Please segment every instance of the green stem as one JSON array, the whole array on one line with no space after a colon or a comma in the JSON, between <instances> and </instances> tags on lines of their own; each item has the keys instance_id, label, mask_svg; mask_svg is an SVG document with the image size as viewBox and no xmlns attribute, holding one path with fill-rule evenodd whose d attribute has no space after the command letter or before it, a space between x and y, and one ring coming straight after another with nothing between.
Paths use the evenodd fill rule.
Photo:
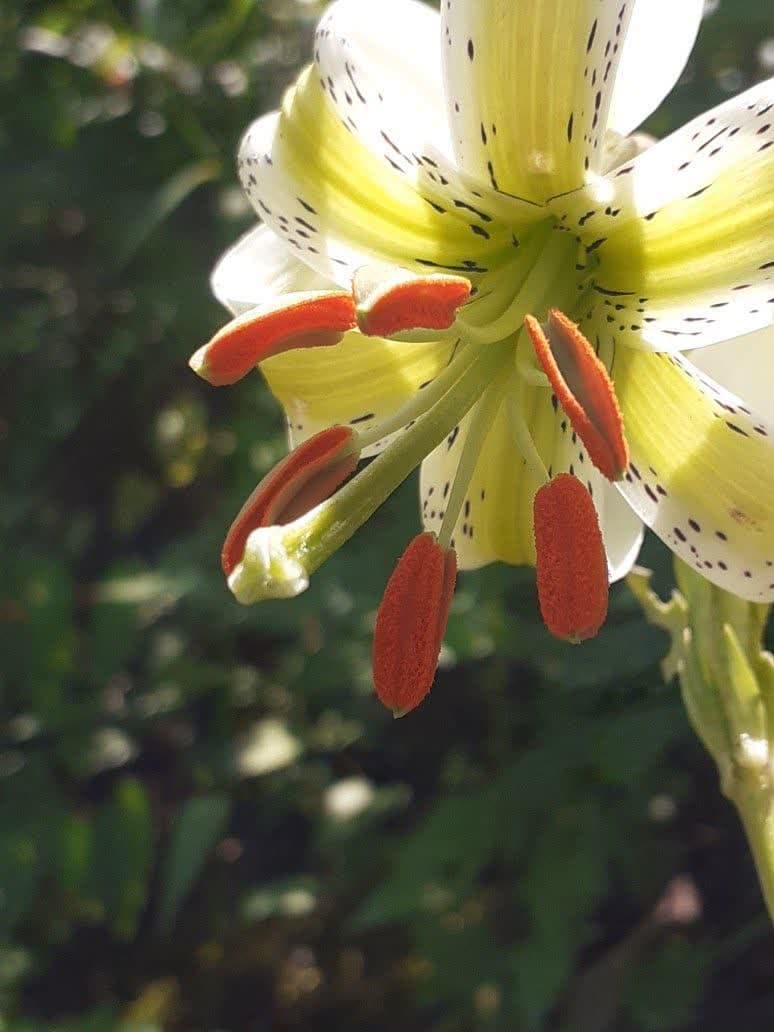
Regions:
<instances>
[{"instance_id":1,"label":"green stem","mask_svg":"<svg viewBox=\"0 0 774 1032\"><path fill-rule=\"evenodd\" d=\"M753 856L763 896L770 916L774 921L774 796L770 779L751 773L745 776L737 776L731 795L742 821Z\"/></svg>"}]
</instances>

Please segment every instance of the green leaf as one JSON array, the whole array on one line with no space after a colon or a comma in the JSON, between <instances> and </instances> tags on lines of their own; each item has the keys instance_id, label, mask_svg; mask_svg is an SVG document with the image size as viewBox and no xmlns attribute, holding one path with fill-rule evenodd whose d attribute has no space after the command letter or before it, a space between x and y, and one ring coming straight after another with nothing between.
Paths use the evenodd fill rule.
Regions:
<instances>
[{"instance_id":1,"label":"green leaf","mask_svg":"<svg viewBox=\"0 0 774 1032\"><path fill-rule=\"evenodd\" d=\"M150 804L142 783L132 778L126 778L116 785L112 799L101 808L96 817L94 831L94 873L96 894L103 904L110 927L116 937L123 940L130 940L135 934L141 913L146 901L148 881L152 859L153 835Z\"/></svg>"},{"instance_id":2,"label":"green leaf","mask_svg":"<svg viewBox=\"0 0 774 1032\"><path fill-rule=\"evenodd\" d=\"M229 817L231 802L225 795L212 795L191 798L185 803L176 817L163 867L161 898L157 925L160 931L165 934L171 930L179 908L203 867L211 849L224 830Z\"/></svg>"},{"instance_id":3,"label":"green leaf","mask_svg":"<svg viewBox=\"0 0 774 1032\"><path fill-rule=\"evenodd\" d=\"M114 261L113 273L119 272L128 265L150 236L175 210L190 194L200 186L217 178L221 171L220 161L212 159L206 159L189 164L176 173L156 194L149 203L142 217L130 225L120 245Z\"/></svg>"},{"instance_id":4,"label":"green leaf","mask_svg":"<svg viewBox=\"0 0 774 1032\"><path fill-rule=\"evenodd\" d=\"M456 898L471 885L480 868L488 861L499 831L488 788L481 792L455 796L442 800L421 826L401 846L391 873L360 906L354 917L353 926L358 928L410 918L419 909L432 908L434 899L444 897Z\"/></svg>"}]
</instances>

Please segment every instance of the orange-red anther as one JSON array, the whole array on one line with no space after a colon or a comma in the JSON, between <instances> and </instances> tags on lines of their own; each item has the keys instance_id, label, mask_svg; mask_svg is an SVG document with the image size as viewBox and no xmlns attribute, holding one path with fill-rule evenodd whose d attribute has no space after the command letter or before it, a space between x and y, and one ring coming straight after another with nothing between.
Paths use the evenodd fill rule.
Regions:
<instances>
[{"instance_id":1,"label":"orange-red anther","mask_svg":"<svg viewBox=\"0 0 774 1032\"><path fill-rule=\"evenodd\" d=\"M403 272L385 272L379 267L365 267L356 273L353 283L359 329L366 335L386 337L415 330L445 330L453 325L458 309L470 299L471 282L463 277L443 274L419 276Z\"/></svg>"},{"instance_id":2,"label":"orange-red anther","mask_svg":"<svg viewBox=\"0 0 774 1032\"><path fill-rule=\"evenodd\" d=\"M222 567L227 578L242 560L249 535L259 527L286 524L301 516L329 497L356 468L359 456L355 435L350 427L334 426L319 433L302 443L272 469L253 491L230 527L221 552Z\"/></svg>"},{"instance_id":3,"label":"orange-red anther","mask_svg":"<svg viewBox=\"0 0 774 1032\"><path fill-rule=\"evenodd\" d=\"M569 474L560 474L538 490L534 502L534 529L537 559L537 587L542 617L549 630L557 637L576 643L596 635L606 618L608 602L608 572L605 551L596 511L590 495L581 482Z\"/></svg>"},{"instance_id":4,"label":"orange-red anther","mask_svg":"<svg viewBox=\"0 0 774 1032\"><path fill-rule=\"evenodd\" d=\"M628 465L628 448L624 434L623 421L612 381L605 367L580 329L560 311L551 309L545 328L532 316L526 316L525 323L539 360L561 405L578 435L586 446L591 462L611 481L621 479Z\"/></svg>"},{"instance_id":5,"label":"orange-red anther","mask_svg":"<svg viewBox=\"0 0 774 1032\"><path fill-rule=\"evenodd\" d=\"M373 645L373 669L376 692L381 702L399 716L415 708L429 692L434 679L455 585L457 569L456 552L442 548L431 533L423 533L413 539L399 561L388 583L377 615Z\"/></svg>"},{"instance_id":6,"label":"orange-red anther","mask_svg":"<svg viewBox=\"0 0 774 1032\"><path fill-rule=\"evenodd\" d=\"M340 341L344 333L356 327L354 300L349 292L333 291L288 296L276 304L261 305L233 319L190 359L190 364L195 372L214 386L229 385L241 379L261 361L289 350L334 345Z\"/></svg>"}]
</instances>

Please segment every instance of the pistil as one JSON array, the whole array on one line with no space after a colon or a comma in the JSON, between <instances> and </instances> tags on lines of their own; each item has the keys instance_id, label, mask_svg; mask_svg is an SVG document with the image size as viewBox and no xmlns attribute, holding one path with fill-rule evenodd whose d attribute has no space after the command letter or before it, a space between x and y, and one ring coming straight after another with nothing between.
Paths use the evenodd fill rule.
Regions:
<instances>
[{"instance_id":1,"label":"pistil","mask_svg":"<svg viewBox=\"0 0 774 1032\"><path fill-rule=\"evenodd\" d=\"M472 349L470 364L462 374L430 408L421 415L379 456L333 496L306 515L284 527L261 527L248 537L243 558L229 578L230 587L240 602L249 603L268 597L284 597L288 585L274 584L267 563L282 576L283 569L291 570L294 583L301 584L303 579L298 577L298 567L302 569L306 578L341 547L399 485L448 434L501 372L513 349L506 343L480 349ZM386 435L381 427L378 439Z\"/></svg>"},{"instance_id":2,"label":"pistil","mask_svg":"<svg viewBox=\"0 0 774 1032\"><path fill-rule=\"evenodd\" d=\"M286 524L303 515L330 496L357 467L360 451L357 436L351 427L333 426L311 437L283 459L259 484L248 498L229 529L221 554L222 568L228 578L243 557L248 536L257 528Z\"/></svg>"}]
</instances>

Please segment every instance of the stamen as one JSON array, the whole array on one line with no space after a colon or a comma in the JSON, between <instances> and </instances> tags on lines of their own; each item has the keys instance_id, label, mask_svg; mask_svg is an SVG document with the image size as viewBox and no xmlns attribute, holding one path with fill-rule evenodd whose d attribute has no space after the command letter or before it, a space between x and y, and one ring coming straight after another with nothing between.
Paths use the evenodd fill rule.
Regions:
<instances>
[{"instance_id":1,"label":"stamen","mask_svg":"<svg viewBox=\"0 0 774 1032\"><path fill-rule=\"evenodd\" d=\"M189 364L195 372L215 387L237 382L263 360L292 349L331 346L339 343L344 333L356 327L354 299L347 291L319 291L284 295L281 299L258 306L231 321L191 357Z\"/></svg>"},{"instance_id":2,"label":"stamen","mask_svg":"<svg viewBox=\"0 0 774 1032\"><path fill-rule=\"evenodd\" d=\"M221 553L222 569L228 578L243 558L248 537L256 528L287 524L308 512L331 495L356 468L360 451L354 431L350 427L334 426L317 434L300 445L269 472L250 495L229 529Z\"/></svg>"},{"instance_id":3,"label":"stamen","mask_svg":"<svg viewBox=\"0 0 774 1032\"><path fill-rule=\"evenodd\" d=\"M534 527L537 561L537 586L541 612L546 626L557 637L576 643L595 636L606 618L608 601L608 572L604 545L594 504L585 487L574 476L561 474L537 491L534 502Z\"/></svg>"},{"instance_id":4,"label":"stamen","mask_svg":"<svg viewBox=\"0 0 774 1032\"><path fill-rule=\"evenodd\" d=\"M548 228L548 239L536 234L536 239L532 249L524 253L522 260L527 259L526 267L514 281L520 285L503 312L498 317L489 319L482 325L473 324L474 311L472 304L470 314L465 308L464 317L458 318L456 326L463 338L482 344L492 343L512 336L520 330L528 311L543 308L547 285L552 285L561 280L562 269L566 266L569 241L559 234L552 235Z\"/></svg>"},{"instance_id":5,"label":"stamen","mask_svg":"<svg viewBox=\"0 0 774 1032\"><path fill-rule=\"evenodd\" d=\"M432 686L455 585L457 568L456 555L452 549L443 548L431 533L422 533L411 542L399 561L388 583L377 615L373 645L373 669L376 692L380 700L398 717L413 709L423 700Z\"/></svg>"},{"instance_id":6,"label":"stamen","mask_svg":"<svg viewBox=\"0 0 774 1032\"><path fill-rule=\"evenodd\" d=\"M526 404L526 383L512 380L508 401L509 421L514 442L532 475L538 484L545 484L549 479L548 473L528 426L523 411Z\"/></svg>"},{"instance_id":7,"label":"stamen","mask_svg":"<svg viewBox=\"0 0 774 1032\"><path fill-rule=\"evenodd\" d=\"M299 585L336 552L461 420L490 383L501 375L511 352L510 345L504 344L479 350L469 349L475 358L431 408L416 419L374 461L364 468L329 499L286 526L259 527L248 538L243 558L229 578L229 586L239 601L246 605L270 597L287 597L290 590L304 590ZM362 438L358 437L358 447L362 446Z\"/></svg>"},{"instance_id":8,"label":"stamen","mask_svg":"<svg viewBox=\"0 0 774 1032\"><path fill-rule=\"evenodd\" d=\"M520 378L529 386L551 390L551 383L545 373L537 366L535 351L531 343L528 333L523 329L518 336L516 355L516 365Z\"/></svg>"},{"instance_id":9,"label":"stamen","mask_svg":"<svg viewBox=\"0 0 774 1032\"><path fill-rule=\"evenodd\" d=\"M438 273L422 276L388 266L365 266L356 271L353 281L353 290L359 328L365 335L387 337L419 330L444 331L453 325L458 309L469 300L472 288L469 280L463 277Z\"/></svg>"},{"instance_id":10,"label":"stamen","mask_svg":"<svg viewBox=\"0 0 774 1032\"><path fill-rule=\"evenodd\" d=\"M505 385L500 378L488 387L473 413L457 468L452 488L448 498L442 523L438 536L440 547L447 548L454 533L480 454L503 399Z\"/></svg>"},{"instance_id":11,"label":"stamen","mask_svg":"<svg viewBox=\"0 0 774 1032\"><path fill-rule=\"evenodd\" d=\"M628 466L628 449L624 434L622 417L612 382L605 367L580 329L558 310L552 308L549 312L548 322L544 327L531 315L526 316L525 323L539 360L555 392L575 431L584 443L595 466L611 481L619 480Z\"/></svg>"}]
</instances>

